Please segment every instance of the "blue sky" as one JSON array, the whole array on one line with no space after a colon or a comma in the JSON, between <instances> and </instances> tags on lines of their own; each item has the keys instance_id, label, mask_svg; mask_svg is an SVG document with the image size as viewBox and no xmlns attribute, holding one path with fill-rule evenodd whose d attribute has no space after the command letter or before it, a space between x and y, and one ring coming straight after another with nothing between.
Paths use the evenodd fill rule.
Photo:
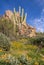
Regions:
<instances>
[{"instance_id":1,"label":"blue sky","mask_svg":"<svg viewBox=\"0 0 44 65\"><path fill-rule=\"evenodd\" d=\"M44 30L44 0L0 0L0 15L4 14L6 9L7 11L8 9L13 11L13 8L16 8L17 12L20 5L22 8L24 8L25 12L27 12L28 16L27 14L27 23L33 26L38 30L36 31L40 31L43 32Z\"/></svg>"}]
</instances>

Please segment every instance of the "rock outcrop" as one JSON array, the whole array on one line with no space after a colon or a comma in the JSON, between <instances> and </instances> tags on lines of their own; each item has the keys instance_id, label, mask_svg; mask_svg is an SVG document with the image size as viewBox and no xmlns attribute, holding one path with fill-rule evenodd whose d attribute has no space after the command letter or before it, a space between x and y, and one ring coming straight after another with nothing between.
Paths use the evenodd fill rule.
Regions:
<instances>
[{"instance_id":1,"label":"rock outcrop","mask_svg":"<svg viewBox=\"0 0 44 65\"><path fill-rule=\"evenodd\" d=\"M9 10L6 11L3 17L10 20L14 23L14 28L15 30L17 25L18 31L16 33L18 34L16 35L21 35L25 36L23 35L31 37L36 36L36 29L26 23L26 20L27 14L24 14L24 10L23 8L21 13L21 8L19 6L19 11L17 13L14 7L14 12L13 12Z\"/></svg>"}]
</instances>

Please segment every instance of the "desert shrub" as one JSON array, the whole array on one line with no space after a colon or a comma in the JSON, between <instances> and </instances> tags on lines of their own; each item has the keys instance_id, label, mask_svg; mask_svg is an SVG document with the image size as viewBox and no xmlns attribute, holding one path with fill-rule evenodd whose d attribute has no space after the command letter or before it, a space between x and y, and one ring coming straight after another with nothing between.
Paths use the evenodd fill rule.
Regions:
<instances>
[{"instance_id":1,"label":"desert shrub","mask_svg":"<svg viewBox=\"0 0 44 65\"><path fill-rule=\"evenodd\" d=\"M24 55L23 55L18 58L19 60L22 65L29 65L29 63L30 63Z\"/></svg>"},{"instance_id":2,"label":"desert shrub","mask_svg":"<svg viewBox=\"0 0 44 65\"><path fill-rule=\"evenodd\" d=\"M12 58L10 62L11 64L12 65L20 65L20 61L16 58Z\"/></svg>"},{"instance_id":3,"label":"desert shrub","mask_svg":"<svg viewBox=\"0 0 44 65\"><path fill-rule=\"evenodd\" d=\"M6 58L6 62L8 59L8 62L12 65L20 65L20 62L16 56L15 57L11 55L10 55Z\"/></svg>"},{"instance_id":4,"label":"desert shrub","mask_svg":"<svg viewBox=\"0 0 44 65\"><path fill-rule=\"evenodd\" d=\"M0 62L0 65L12 65L8 62Z\"/></svg>"},{"instance_id":5,"label":"desert shrub","mask_svg":"<svg viewBox=\"0 0 44 65\"><path fill-rule=\"evenodd\" d=\"M38 45L42 45L44 48L44 37L35 37L33 38L29 38L28 41L29 43L34 44L40 46Z\"/></svg>"},{"instance_id":6,"label":"desert shrub","mask_svg":"<svg viewBox=\"0 0 44 65\"><path fill-rule=\"evenodd\" d=\"M0 47L4 50L8 51L10 48L10 39L4 35L5 34L0 33Z\"/></svg>"},{"instance_id":7,"label":"desert shrub","mask_svg":"<svg viewBox=\"0 0 44 65\"><path fill-rule=\"evenodd\" d=\"M39 65L44 65L44 61L40 60L39 61Z\"/></svg>"},{"instance_id":8,"label":"desert shrub","mask_svg":"<svg viewBox=\"0 0 44 65\"><path fill-rule=\"evenodd\" d=\"M44 48L43 49L42 47L41 52L44 56Z\"/></svg>"},{"instance_id":9,"label":"desert shrub","mask_svg":"<svg viewBox=\"0 0 44 65\"><path fill-rule=\"evenodd\" d=\"M0 56L4 54L3 50L2 53L0 50Z\"/></svg>"},{"instance_id":10,"label":"desert shrub","mask_svg":"<svg viewBox=\"0 0 44 65\"><path fill-rule=\"evenodd\" d=\"M2 17L1 19L0 17L0 32L1 32L11 39L11 40L15 39L15 37L16 33L15 35L14 23L10 20L8 18L8 20Z\"/></svg>"}]
</instances>

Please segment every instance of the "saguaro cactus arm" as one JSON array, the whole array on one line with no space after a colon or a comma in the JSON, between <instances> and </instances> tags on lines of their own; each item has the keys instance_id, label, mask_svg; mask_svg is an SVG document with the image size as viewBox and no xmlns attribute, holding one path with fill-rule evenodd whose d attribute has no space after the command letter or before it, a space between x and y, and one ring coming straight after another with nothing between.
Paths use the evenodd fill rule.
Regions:
<instances>
[{"instance_id":1,"label":"saguaro cactus arm","mask_svg":"<svg viewBox=\"0 0 44 65\"><path fill-rule=\"evenodd\" d=\"M24 9L22 7L22 20L23 22L24 14Z\"/></svg>"},{"instance_id":2,"label":"saguaro cactus arm","mask_svg":"<svg viewBox=\"0 0 44 65\"><path fill-rule=\"evenodd\" d=\"M21 14L21 7L19 5L19 14Z\"/></svg>"},{"instance_id":3,"label":"saguaro cactus arm","mask_svg":"<svg viewBox=\"0 0 44 65\"><path fill-rule=\"evenodd\" d=\"M26 12L25 14L25 18L24 18L26 22L27 14Z\"/></svg>"}]
</instances>

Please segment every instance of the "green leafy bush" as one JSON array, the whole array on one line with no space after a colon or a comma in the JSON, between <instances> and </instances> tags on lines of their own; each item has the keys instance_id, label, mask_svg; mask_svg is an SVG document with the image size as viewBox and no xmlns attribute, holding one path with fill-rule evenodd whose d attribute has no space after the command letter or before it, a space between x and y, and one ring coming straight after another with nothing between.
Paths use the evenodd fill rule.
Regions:
<instances>
[{"instance_id":1,"label":"green leafy bush","mask_svg":"<svg viewBox=\"0 0 44 65\"><path fill-rule=\"evenodd\" d=\"M4 35L5 34L0 33L0 47L5 50L8 51L10 48L10 39Z\"/></svg>"}]
</instances>

